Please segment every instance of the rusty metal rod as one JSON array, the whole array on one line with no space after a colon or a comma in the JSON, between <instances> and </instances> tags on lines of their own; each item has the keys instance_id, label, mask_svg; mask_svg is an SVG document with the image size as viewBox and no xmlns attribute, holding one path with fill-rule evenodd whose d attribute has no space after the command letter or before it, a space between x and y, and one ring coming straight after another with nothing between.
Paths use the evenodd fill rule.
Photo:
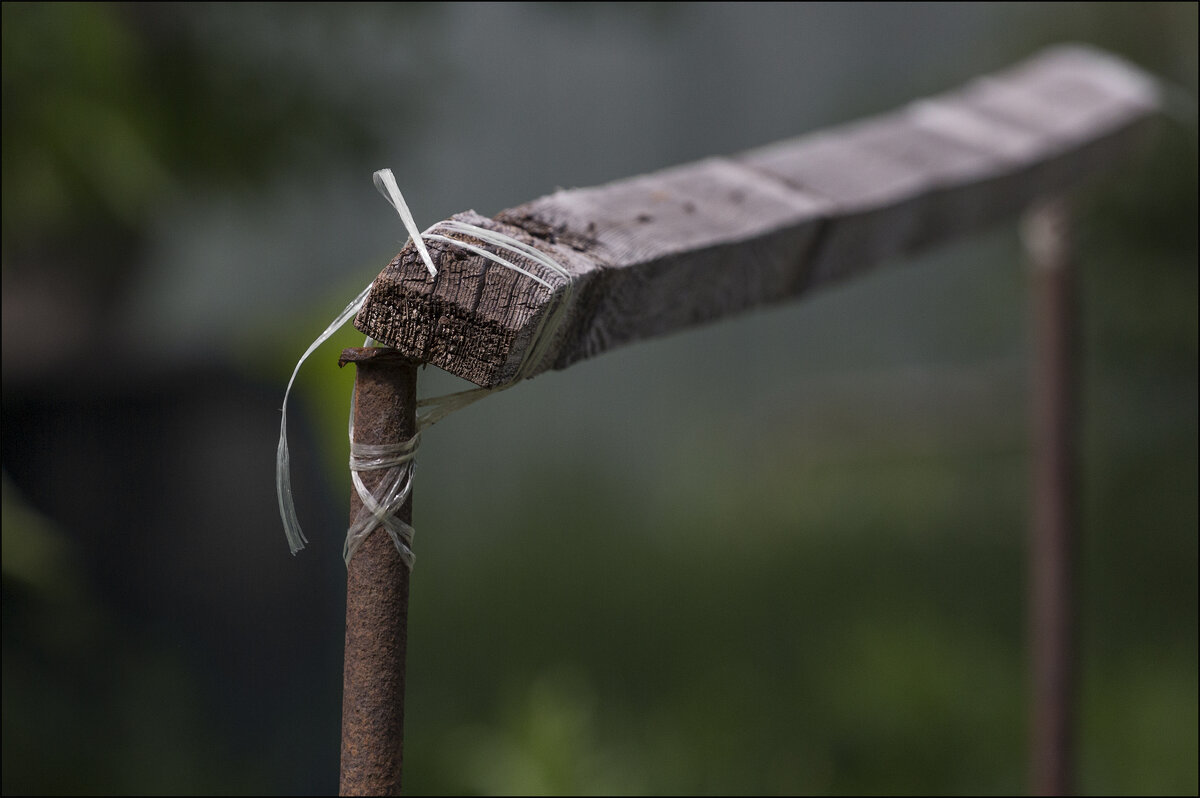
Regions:
<instances>
[{"instance_id":1,"label":"rusty metal rod","mask_svg":"<svg viewBox=\"0 0 1200 798\"><path fill-rule=\"evenodd\" d=\"M1076 683L1074 567L1076 524L1076 375L1074 359L1076 316L1070 206L1064 198L1052 198L1033 208L1024 219L1023 231L1030 264L1034 360L1033 373L1033 500L1030 547L1030 631L1032 682L1032 709L1030 719L1030 791L1036 795L1067 795L1073 791L1074 721Z\"/></svg>"},{"instance_id":2,"label":"rusty metal rod","mask_svg":"<svg viewBox=\"0 0 1200 798\"><path fill-rule=\"evenodd\" d=\"M340 790L340 795L399 795L401 788L409 573L385 529L377 528L362 543L348 565ZM357 441L372 444L395 443L412 437L416 431L416 364L387 348L345 349L338 364L356 363L354 434ZM411 496L398 511L399 518L411 524ZM351 523L361 507L361 499L351 490ZM371 490L381 477L368 472L362 479Z\"/></svg>"}]
</instances>

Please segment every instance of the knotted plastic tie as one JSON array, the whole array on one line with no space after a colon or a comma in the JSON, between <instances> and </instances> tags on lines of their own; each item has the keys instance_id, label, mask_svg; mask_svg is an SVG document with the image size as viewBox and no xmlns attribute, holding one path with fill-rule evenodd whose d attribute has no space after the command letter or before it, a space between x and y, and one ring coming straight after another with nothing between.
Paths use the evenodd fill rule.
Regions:
<instances>
[{"instance_id":1,"label":"knotted plastic tie","mask_svg":"<svg viewBox=\"0 0 1200 798\"><path fill-rule=\"evenodd\" d=\"M510 388L534 372L546 354L569 306L574 289L570 272L536 248L498 232L454 220L444 221L420 233L390 169L382 169L372 175L377 189L396 210L433 279L438 274L424 241L435 240L464 249L534 280L552 292L562 292L549 311L543 314L514 376L504 384L418 400L417 433L412 438L394 443L370 445L354 441L354 399L352 394L349 424L351 478L363 506L348 529L343 554L347 565L360 544L375 529L381 526L387 531L407 568L411 570L415 557L412 546L415 529L394 515L411 493L420 432L448 415L490 394ZM316 349L359 312L373 285L373 281L345 308L303 354L294 369L285 392L277 454L276 486L282 521L292 555L303 549L308 542L302 531L294 503L290 474L290 459L286 436L287 400L301 366ZM460 234L542 265L566 280L557 286L494 252L458 239L428 232L437 227ZM367 488L361 476L362 472L386 471L373 492ZM364 346L376 344L367 337Z\"/></svg>"}]
</instances>

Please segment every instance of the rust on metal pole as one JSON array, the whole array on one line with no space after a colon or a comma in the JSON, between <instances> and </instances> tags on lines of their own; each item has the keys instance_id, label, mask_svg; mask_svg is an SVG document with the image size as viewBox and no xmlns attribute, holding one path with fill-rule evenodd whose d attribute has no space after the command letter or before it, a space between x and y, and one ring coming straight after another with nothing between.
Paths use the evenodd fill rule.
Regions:
<instances>
[{"instance_id":1,"label":"rust on metal pole","mask_svg":"<svg viewBox=\"0 0 1200 798\"><path fill-rule=\"evenodd\" d=\"M1076 447L1075 298L1070 206L1066 200L1057 196L1034 207L1024 221L1023 234L1030 261L1034 360L1033 383L1033 500L1030 547L1030 635L1032 678L1032 698L1030 750L1030 789L1034 795L1067 795L1073 791L1075 676L1075 637L1074 566L1076 523Z\"/></svg>"},{"instance_id":2,"label":"rust on metal pole","mask_svg":"<svg viewBox=\"0 0 1200 798\"><path fill-rule=\"evenodd\" d=\"M379 528L369 534L348 563L340 795L399 795L401 787L409 573L386 530ZM416 363L386 348L345 349L339 363L353 362L357 365L354 420L356 441L371 444L393 443L411 438L416 433ZM397 512L401 520L411 523L411 496ZM351 490L351 523L361 508L361 499ZM368 473L362 478L370 490L381 477Z\"/></svg>"}]
</instances>

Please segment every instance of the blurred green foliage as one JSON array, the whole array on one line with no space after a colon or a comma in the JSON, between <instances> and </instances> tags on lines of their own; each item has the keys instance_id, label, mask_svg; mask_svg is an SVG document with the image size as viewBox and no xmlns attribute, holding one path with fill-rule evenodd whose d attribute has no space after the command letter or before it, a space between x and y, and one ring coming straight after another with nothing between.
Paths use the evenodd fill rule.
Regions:
<instances>
[{"instance_id":1,"label":"blurred green foliage","mask_svg":"<svg viewBox=\"0 0 1200 798\"><path fill-rule=\"evenodd\" d=\"M252 190L302 160L309 167L326 152L370 149L377 142L354 111L361 98L329 91L295 64L259 60L203 8L178 4L6 3L3 9L3 237L5 249L57 246L94 246L97 239L116 249L105 256L102 248L86 261L93 268L128 269L134 253L130 250L151 220L150 213L173 196L215 188L232 193ZM225 14L227 23L270 23L270 16L250 9ZM341 12L319 5L307 13L332 19ZM28 259L4 258L5 269Z\"/></svg>"},{"instance_id":2,"label":"blurred green foliage","mask_svg":"<svg viewBox=\"0 0 1200 798\"><path fill-rule=\"evenodd\" d=\"M165 162L167 131L160 97L155 95L146 44L122 21L114 7L102 4L16 4L5 5L3 32L3 216L4 238L48 238L61 229L88 228L119 222L136 227L148 205L168 187L170 173Z\"/></svg>"}]
</instances>

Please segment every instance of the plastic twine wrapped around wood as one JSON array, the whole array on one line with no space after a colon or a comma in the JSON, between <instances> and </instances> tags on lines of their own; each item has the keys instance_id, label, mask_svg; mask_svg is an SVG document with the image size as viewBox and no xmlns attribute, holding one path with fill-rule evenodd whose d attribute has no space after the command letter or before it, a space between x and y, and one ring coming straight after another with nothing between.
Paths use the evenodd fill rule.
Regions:
<instances>
[{"instance_id":1,"label":"plastic twine wrapped around wood","mask_svg":"<svg viewBox=\"0 0 1200 798\"><path fill-rule=\"evenodd\" d=\"M409 439L381 445L358 444L354 439L353 397L349 423L351 479L364 507L348 528L343 555L347 564L363 540L374 530L383 526L410 570L415 559L412 549L414 528L394 515L411 493L420 432L456 411L492 393L508 389L535 372L548 351L548 345L564 319L573 298L571 273L539 249L498 232L459 221L445 221L420 233L390 168L374 172L373 181L382 195L396 209L428 271L430 280L437 279L438 272L424 242L435 241L461 248L535 281L556 295L552 309L541 317L532 341L513 377L503 384L424 399L418 402L417 434ZM366 287L307 349L296 364L285 392L276 465L276 488L284 530L293 555L307 545L295 507L290 476L290 457L286 438L287 402L298 372L307 358L360 310L374 283ZM562 279L554 283L518 264L519 260L538 264ZM368 489L360 475L366 471L386 470L374 491ZM376 344L368 337L364 346Z\"/></svg>"}]
</instances>

